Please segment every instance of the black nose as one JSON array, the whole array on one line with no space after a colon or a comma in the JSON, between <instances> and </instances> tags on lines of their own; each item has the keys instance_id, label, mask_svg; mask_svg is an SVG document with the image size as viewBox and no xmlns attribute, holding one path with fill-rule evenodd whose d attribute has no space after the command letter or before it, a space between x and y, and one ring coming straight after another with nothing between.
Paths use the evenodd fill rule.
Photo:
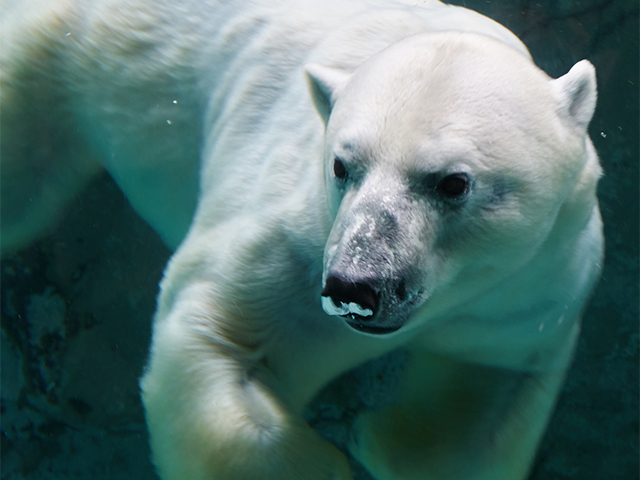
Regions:
<instances>
[{"instance_id":1,"label":"black nose","mask_svg":"<svg viewBox=\"0 0 640 480\"><path fill-rule=\"evenodd\" d=\"M378 293L368 284L361 282L352 282L346 281L336 276L331 275L327 277L325 286L321 294L324 297L329 297L336 307L343 305L356 304L364 311L371 311L371 314L365 316L355 313L353 308L351 313L346 314L346 316L357 317L361 320L371 320L375 315L378 309L380 297Z\"/></svg>"}]
</instances>

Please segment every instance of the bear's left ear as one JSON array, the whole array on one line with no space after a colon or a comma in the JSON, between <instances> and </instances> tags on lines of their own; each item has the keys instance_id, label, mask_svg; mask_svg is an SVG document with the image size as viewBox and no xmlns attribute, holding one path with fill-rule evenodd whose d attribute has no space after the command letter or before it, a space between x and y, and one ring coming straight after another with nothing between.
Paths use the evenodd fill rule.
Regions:
<instances>
[{"instance_id":1,"label":"bear's left ear","mask_svg":"<svg viewBox=\"0 0 640 480\"><path fill-rule=\"evenodd\" d=\"M597 97L596 75L594 66L588 60L582 60L574 65L567 74L557 79L551 81L551 86L556 97L559 101L564 113L576 123L581 128L586 131L588 125L591 120L595 110Z\"/></svg>"},{"instance_id":2,"label":"bear's left ear","mask_svg":"<svg viewBox=\"0 0 640 480\"><path fill-rule=\"evenodd\" d=\"M340 92L350 77L350 74L338 69L328 67L314 63L308 63L304 68L309 82L310 92L314 103L326 126L330 113Z\"/></svg>"}]
</instances>

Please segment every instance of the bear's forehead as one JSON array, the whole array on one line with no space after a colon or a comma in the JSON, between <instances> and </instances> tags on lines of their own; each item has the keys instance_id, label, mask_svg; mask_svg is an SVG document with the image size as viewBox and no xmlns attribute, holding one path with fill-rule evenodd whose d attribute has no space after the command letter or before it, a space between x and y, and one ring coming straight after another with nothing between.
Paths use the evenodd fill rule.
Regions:
<instances>
[{"instance_id":1,"label":"bear's forehead","mask_svg":"<svg viewBox=\"0 0 640 480\"><path fill-rule=\"evenodd\" d=\"M491 40L475 42L463 35L457 35L451 42L435 41L429 37L390 48L362 66L349 81L338 100L330 121L330 132L335 139L335 149L358 150L359 155L370 156L382 155L387 158L422 159L440 155L451 159L496 156L507 158L527 156L527 152L544 157L554 157L552 153L541 155L540 149L553 149L554 139L564 130L558 125L557 105L548 84L549 78L521 53Z\"/></svg>"},{"instance_id":2,"label":"bear's forehead","mask_svg":"<svg viewBox=\"0 0 640 480\"><path fill-rule=\"evenodd\" d=\"M362 116L378 122L383 121L397 125L409 122L414 125L428 123L438 128L447 123L465 118L477 117L480 127L488 125L487 120L506 123L505 128L526 114L541 119L554 109L547 105L554 101L548 82L549 78L526 57L510 47L478 35L453 34L449 35L420 35L392 46L372 58L356 71L342 94L340 103L354 113L361 112Z\"/></svg>"}]
</instances>

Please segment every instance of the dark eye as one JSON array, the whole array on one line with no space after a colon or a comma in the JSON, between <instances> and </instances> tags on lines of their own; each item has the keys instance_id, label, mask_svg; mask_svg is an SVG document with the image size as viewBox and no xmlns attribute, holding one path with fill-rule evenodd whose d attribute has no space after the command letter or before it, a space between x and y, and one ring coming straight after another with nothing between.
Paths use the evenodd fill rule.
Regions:
<instances>
[{"instance_id":1,"label":"dark eye","mask_svg":"<svg viewBox=\"0 0 640 480\"><path fill-rule=\"evenodd\" d=\"M337 158L334 161L333 170L335 177L339 179L345 179L347 176L347 171L345 166L343 162Z\"/></svg>"},{"instance_id":2,"label":"dark eye","mask_svg":"<svg viewBox=\"0 0 640 480\"><path fill-rule=\"evenodd\" d=\"M437 188L438 193L444 197L451 199L458 199L465 196L469 191L470 183L467 175L459 173L452 174L445 177L438 183Z\"/></svg>"}]
</instances>

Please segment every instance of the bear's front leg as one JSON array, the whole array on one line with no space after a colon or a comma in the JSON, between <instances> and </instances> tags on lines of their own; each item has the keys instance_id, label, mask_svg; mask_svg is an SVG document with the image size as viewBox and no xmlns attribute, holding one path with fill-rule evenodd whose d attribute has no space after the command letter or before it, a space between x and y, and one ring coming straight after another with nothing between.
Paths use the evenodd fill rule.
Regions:
<instances>
[{"instance_id":1,"label":"bear's front leg","mask_svg":"<svg viewBox=\"0 0 640 480\"><path fill-rule=\"evenodd\" d=\"M347 480L352 478L345 456L329 443L323 440L298 416L290 413L267 385L277 381L260 360L260 347L237 344L218 327L234 320L221 317L210 302L202 301L214 290L213 286L195 285L183 291L165 317L160 313L156 321L149 367L141 383L154 461L162 480ZM232 329L237 333L243 323L235 322Z\"/></svg>"}]
</instances>

